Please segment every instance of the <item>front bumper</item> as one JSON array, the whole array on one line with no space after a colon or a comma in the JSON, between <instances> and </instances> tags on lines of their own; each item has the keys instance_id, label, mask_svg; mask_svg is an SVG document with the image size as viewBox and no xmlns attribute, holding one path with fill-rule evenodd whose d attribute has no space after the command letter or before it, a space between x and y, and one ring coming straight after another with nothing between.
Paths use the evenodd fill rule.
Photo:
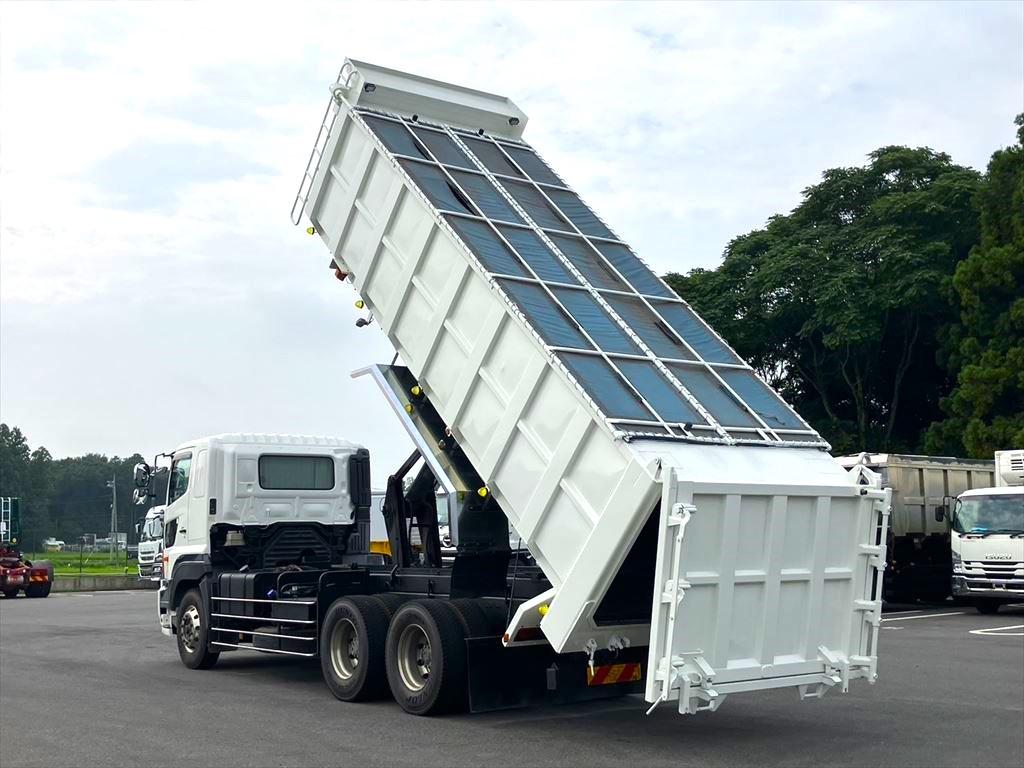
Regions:
<instances>
[{"instance_id":1,"label":"front bumper","mask_svg":"<svg viewBox=\"0 0 1024 768\"><path fill-rule=\"evenodd\" d=\"M161 571L161 569L158 562L154 561L147 564L139 562L138 567L138 575L140 579L155 580L159 580Z\"/></svg>"},{"instance_id":2,"label":"front bumper","mask_svg":"<svg viewBox=\"0 0 1024 768\"><path fill-rule=\"evenodd\" d=\"M166 583L162 582L158 590L157 599L158 617L161 633L166 636L170 636L173 634L172 623L172 618L168 609L167 594L167 587Z\"/></svg>"},{"instance_id":3,"label":"front bumper","mask_svg":"<svg viewBox=\"0 0 1024 768\"><path fill-rule=\"evenodd\" d=\"M1014 600L1024 599L1024 578L1010 578L998 581L966 575L953 575L952 590L954 596L959 597Z\"/></svg>"}]
</instances>

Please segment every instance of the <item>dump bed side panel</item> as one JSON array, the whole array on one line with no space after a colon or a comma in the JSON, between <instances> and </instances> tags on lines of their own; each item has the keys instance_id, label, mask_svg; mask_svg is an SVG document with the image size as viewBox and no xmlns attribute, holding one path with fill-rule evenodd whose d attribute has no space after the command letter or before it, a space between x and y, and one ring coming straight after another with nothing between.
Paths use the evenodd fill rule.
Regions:
<instances>
[{"instance_id":1,"label":"dump bed side panel","mask_svg":"<svg viewBox=\"0 0 1024 768\"><path fill-rule=\"evenodd\" d=\"M433 215L415 186L350 112L343 111L336 123L314 186L310 219L382 328L451 430L554 585L562 584L603 516L632 459L625 445L614 437L576 388L549 362L542 345L505 300L444 221ZM650 494L615 502L616 532L634 531L649 510L638 510ZM582 607L565 598L551 612L578 615ZM621 538L608 566L612 572L632 541ZM579 599L597 600L592 590Z\"/></svg>"}]
</instances>

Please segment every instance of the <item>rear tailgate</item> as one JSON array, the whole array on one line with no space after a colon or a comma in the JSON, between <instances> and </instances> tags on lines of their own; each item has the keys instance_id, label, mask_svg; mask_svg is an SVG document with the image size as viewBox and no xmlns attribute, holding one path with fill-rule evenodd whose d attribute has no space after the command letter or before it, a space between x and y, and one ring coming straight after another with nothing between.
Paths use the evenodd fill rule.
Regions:
<instances>
[{"instance_id":1,"label":"rear tailgate","mask_svg":"<svg viewBox=\"0 0 1024 768\"><path fill-rule=\"evenodd\" d=\"M850 679L862 677L874 682L885 534L888 518L888 491L877 489L877 476L855 469L849 484L816 486L683 482L674 470L665 472L646 691L648 702L678 701L681 714L717 708L728 694L781 687L797 687L801 697L818 697L834 685L845 691Z\"/></svg>"}]
</instances>

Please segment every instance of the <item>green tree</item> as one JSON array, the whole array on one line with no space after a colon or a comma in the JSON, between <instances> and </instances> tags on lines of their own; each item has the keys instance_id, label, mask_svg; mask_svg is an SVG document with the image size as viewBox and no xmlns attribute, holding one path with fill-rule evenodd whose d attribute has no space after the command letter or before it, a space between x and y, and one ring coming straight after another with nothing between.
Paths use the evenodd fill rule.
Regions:
<instances>
[{"instance_id":1,"label":"green tree","mask_svg":"<svg viewBox=\"0 0 1024 768\"><path fill-rule=\"evenodd\" d=\"M666 280L687 300L840 451L911 449L919 445L921 432L938 415L938 401L950 383L949 373L936 360L942 329L957 319L947 297L954 270L977 240L978 224L972 200L981 179L976 171L953 164L948 155L927 149L890 146L871 153L867 166L826 170L820 183L805 190L801 204L788 215L773 216L766 227L730 241L719 269L669 275Z\"/></svg>"},{"instance_id":2,"label":"green tree","mask_svg":"<svg viewBox=\"0 0 1024 768\"><path fill-rule=\"evenodd\" d=\"M957 268L952 285L960 307L960 321L947 335L945 358L957 378L951 394L941 402L947 418L932 425L927 434L926 449L933 452L966 454L980 458L989 458L995 450L1024 447L1024 113L1016 118L1018 143L993 153L983 185L975 198L981 224L981 241Z\"/></svg>"},{"instance_id":3,"label":"green tree","mask_svg":"<svg viewBox=\"0 0 1024 768\"><path fill-rule=\"evenodd\" d=\"M96 453L54 460L46 448L41 446L31 450L27 439L19 428L0 423L0 496L15 496L20 498L20 540L26 549L39 549L44 538L51 536L75 543L84 532L106 535L110 527L111 492L105 483L114 477L117 485L118 505L118 530L127 532L132 540L134 523L142 517L149 505L135 506L132 502L133 466L144 459L138 454L123 458L110 458Z\"/></svg>"},{"instance_id":4,"label":"green tree","mask_svg":"<svg viewBox=\"0 0 1024 768\"><path fill-rule=\"evenodd\" d=\"M20 520L13 521L19 538L23 535L25 519L32 514L26 499L30 484L30 463L31 455L27 439L18 427L11 428L6 424L0 424L0 497L16 497L20 499Z\"/></svg>"}]
</instances>

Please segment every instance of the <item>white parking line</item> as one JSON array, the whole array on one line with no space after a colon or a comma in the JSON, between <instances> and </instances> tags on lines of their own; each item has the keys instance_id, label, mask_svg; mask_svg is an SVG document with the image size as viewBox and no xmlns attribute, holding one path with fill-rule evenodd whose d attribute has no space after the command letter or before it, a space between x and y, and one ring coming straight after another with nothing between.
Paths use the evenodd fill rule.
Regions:
<instances>
[{"instance_id":1,"label":"white parking line","mask_svg":"<svg viewBox=\"0 0 1024 768\"><path fill-rule=\"evenodd\" d=\"M885 615L888 616L898 616L911 614L922 613L924 609L919 609L915 610L904 611L894 612L886 612Z\"/></svg>"},{"instance_id":2,"label":"white parking line","mask_svg":"<svg viewBox=\"0 0 1024 768\"><path fill-rule=\"evenodd\" d=\"M888 618L881 619L881 622L896 621L901 621L932 618L948 616L963 615L968 612L963 611L953 612L935 614L920 615Z\"/></svg>"},{"instance_id":3,"label":"white parking line","mask_svg":"<svg viewBox=\"0 0 1024 768\"><path fill-rule=\"evenodd\" d=\"M976 635L1001 637L1012 636L1024 636L1024 631L1012 632L1006 630L1024 630L1024 625L1011 625L1011 626L971 630L970 634Z\"/></svg>"}]
</instances>

